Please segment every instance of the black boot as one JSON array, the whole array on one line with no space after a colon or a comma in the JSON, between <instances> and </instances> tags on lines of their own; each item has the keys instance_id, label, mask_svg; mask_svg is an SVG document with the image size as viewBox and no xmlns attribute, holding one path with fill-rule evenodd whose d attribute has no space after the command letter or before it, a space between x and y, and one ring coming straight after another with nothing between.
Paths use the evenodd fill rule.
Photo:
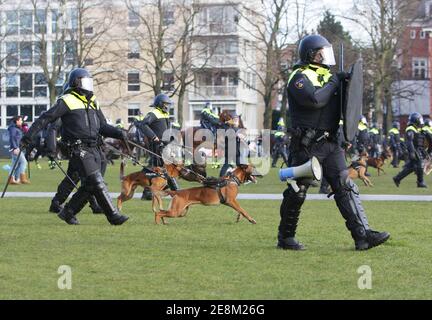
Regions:
<instances>
[{"instance_id":1,"label":"black boot","mask_svg":"<svg viewBox=\"0 0 432 320\"><path fill-rule=\"evenodd\" d=\"M144 187L144 190L142 195L141 200L152 200L152 193L150 188L148 187Z\"/></svg>"},{"instance_id":2,"label":"black boot","mask_svg":"<svg viewBox=\"0 0 432 320\"><path fill-rule=\"evenodd\" d=\"M90 207L92 210L93 214L103 214L104 212L102 208L99 205L96 200L94 196L90 196L89 201Z\"/></svg>"},{"instance_id":3,"label":"black boot","mask_svg":"<svg viewBox=\"0 0 432 320\"><path fill-rule=\"evenodd\" d=\"M295 239L296 230L299 219L300 209L305 200L307 188L302 185L299 192L297 194L290 185L283 193L284 198L280 208L280 213L281 219L280 224L278 230L278 239L277 248L285 250L303 250L305 249L304 245L299 242Z\"/></svg>"},{"instance_id":4,"label":"black boot","mask_svg":"<svg viewBox=\"0 0 432 320\"><path fill-rule=\"evenodd\" d=\"M385 232L379 232L371 230L367 230L366 233L366 239L357 241L356 242L355 244L356 250L367 250L371 248L375 247L385 242L389 239L390 235L389 233Z\"/></svg>"},{"instance_id":5,"label":"black boot","mask_svg":"<svg viewBox=\"0 0 432 320\"><path fill-rule=\"evenodd\" d=\"M346 226L355 242L355 246L356 250L366 250L381 244L385 242L389 238L389 234L384 232L380 233L369 229L369 224L359 197L358 188L352 180L348 178L345 182L342 182L342 186L335 194L335 200L340 212L346 221Z\"/></svg>"},{"instance_id":6,"label":"black boot","mask_svg":"<svg viewBox=\"0 0 432 320\"><path fill-rule=\"evenodd\" d=\"M49 212L56 213L58 214L63 208L63 206L57 201L55 201L54 198L51 202L50 209L49 207Z\"/></svg>"},{"instance_id":7,"label":"black boot","mask_svg":"<svg viewBox=\"0 0 432 320\"><path fill-rule=\"evenodd\" d=\"M87 203L90 195L82 185L71 199L60 212L57 216L64 221L69 224L79 224L79 223L75 216L82 210Z\"/></svg>"},{"instance_id":8,"label":"black boot","mask_svg":"<svg viewBox=\"0 0 432 320\"><path fill-rule=\"evenodd\" d=\"M416 169L417 181L417 187L420 188L428 188L426 184L424 182L424 170L422 166L420 166Z\"/></svg>"},{"instance_id":9,"label":"black boot","mask_svg":"<svg viewBox=\"0 0 432 320\"><path fill-rule=\"evenodd\" d=\"M118 211L114 206L112 202L107 188L100 173L101 172L97 172L88 178L88 182L90 183L90 186L93 190L93 194L95 197L97 202L103 210L108 220L111 225L121 225L129 219L126 215L121 215Z\"/></svg>"},{"instance_id":10,"label":"black boot","mask_svg":"<svg viewBox=\"0 0 432 320\"><path fill-rule=\"evenodd\" d=\"M401 172L399 172L394 178L393 176L393 180L396 186L399 187L401 181L407 176L414 171L413 170L413 169L407 166L404 166Z\"/></svg>"},{"instance_id":11,"label":"black boot","mask_svg":"<svg viewBox=\"0 0 432 320\"><path fill-rule=\"evenodd\" d=\"M79 225L79 221L77 220L75 216L75 212L70 208L66 205L60 212L58 215L59 218L67 223L67 224L72 225Z\"/></svg>"},{"instance_id":12,"label":"black boot","mask_svg":"<svg viewBox=\"0 0 432 320\"><path fill-rule=\"evenodd\" d=\"M171 177L167 175L166 177L168 186L171 189L169 190L175 191L179 189L179 186L175 178Z\"/></svg>"}]
</instances>

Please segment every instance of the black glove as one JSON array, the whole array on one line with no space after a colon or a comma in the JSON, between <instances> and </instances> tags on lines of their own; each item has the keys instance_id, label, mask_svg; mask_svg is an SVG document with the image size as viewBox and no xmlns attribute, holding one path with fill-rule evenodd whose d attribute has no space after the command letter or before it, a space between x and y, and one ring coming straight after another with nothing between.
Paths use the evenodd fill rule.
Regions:
<instances>
[{"instance_id":1,"label":"black glove","mask_svg":"<svg viewBox=\"0 0 432 320\"><path fill-rule=\"evenodd\" d=\"M29 136L25 135L24 135L21 140L20 143L20 148L23 149L27 148L32 142L32 140Z\"/></svg>"},{"instance_id":2,"label":"black glove","mask_svg":"<svg viewBox=\"0 0 432 320\"><path fill-rule=\"evenodd\" d=\"M341 71L343 72L338 72L336 75L339 81L349 80L351 76L351 74L346 72Z\"/></svg>"}]
</instances>

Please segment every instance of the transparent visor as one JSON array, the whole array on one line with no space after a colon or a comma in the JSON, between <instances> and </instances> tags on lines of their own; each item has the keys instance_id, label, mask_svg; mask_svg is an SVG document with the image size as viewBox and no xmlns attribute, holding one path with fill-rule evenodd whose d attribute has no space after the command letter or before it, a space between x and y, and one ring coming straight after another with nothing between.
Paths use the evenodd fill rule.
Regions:
<instances>
[{"instance_id":1,"label":"transparent visor","mask_svg":"<svg viewBox=\"0 0 432 320\"><path fill-rule=\"evenodd\" d=\"M333 48L332 46L328 46L321 49L321 55L323 59L321 63L322 64L330 66L336 65L336 63Z\"/></svg>"},{"instance_id":2,"label":"transparent visor","mask_svg":"<svg viewBox=\"0 0 432 320\"><path fill-rule=\"evenodd\" d=\"M85 90L93 92L94 90L93 83L93 79L88 77L84 77L86 78L81 78L81 84L80 88L81 88Z\"/></svg>"},{"instance_id":3,"label":"transparent visor","mask_svg":"<svg viewBox=\"0 0 432 320\"><path fill-rule=\"evenodd\" d=\"M420 125L424 125L424 121L423 117L420 117L419 120Z\"/></svg>"}]
</instances>

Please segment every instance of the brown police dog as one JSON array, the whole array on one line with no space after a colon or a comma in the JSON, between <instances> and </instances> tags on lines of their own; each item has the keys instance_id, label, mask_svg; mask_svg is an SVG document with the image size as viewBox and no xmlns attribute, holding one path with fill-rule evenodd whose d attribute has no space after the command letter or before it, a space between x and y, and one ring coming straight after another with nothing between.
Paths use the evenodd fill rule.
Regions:
<instances>
[{"instance_id":1,"label":"brown police dog","mask_svg":"<svg viewBox=\"0 0 432 320\"><path fill-rule=\"evenodd\" d=\"M155 223L159 224L164 217L172 218L185 216L190 206L195 204L210 205L216 205L223 204L232 208L238 212L237 223L242 216L255 225L256 221L241 207L236 198L238 194L238 189L240 185L248 181L256 182L253 165L240 165L229 175L217 180L203 182L205 186L166 192L173 197L168 210L161 210L155 214Z\"/></svg>"},{"instance_id":2,"label":"brown police dog","mask_svg":"<svg viewBox=\"0 0 432 320\"><path fill-rule=\"evenodd\" d=\"M353 162L351 165L348 169L349 177L352 179L360 178L366 186L373 186L372 182L370 180L365 174L366 173L368 156L367 153L362 153L359 160Z\"/></svg>"},{"instance_id":3,"label":"brown police dog","mask_svg":"<svg viewBox=\"0 0 432 320\"><path fill-rule=\"evenodd\" d=\"M168 182L164 175L166 174L171 177L176 178L180 177L188 181L196 181L200 182L206 176L205 169L197 166L191 166L190 168L186 168L183 164L164 164L164 167L156 167L149 169L154 173L149 175L148 173L141 171L132 173L122 178L121 194L117 197L117 206L120 211L122 208L123 202L130 200L133 196L135 191L138 186L145 187L149 187L153 194L152 201L152 209L155 213L162 209L162 196L167 195L164 190L168 187Z\"/></svg>"}]
</instances>

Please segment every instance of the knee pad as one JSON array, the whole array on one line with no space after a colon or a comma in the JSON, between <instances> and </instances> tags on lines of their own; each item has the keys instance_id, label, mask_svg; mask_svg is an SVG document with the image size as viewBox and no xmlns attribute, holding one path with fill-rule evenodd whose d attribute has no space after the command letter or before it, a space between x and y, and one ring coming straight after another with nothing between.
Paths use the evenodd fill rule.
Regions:
<instances>
[{"instance_id":1,"label":"knee pad","mask_svg":"<svg viewBox=\"0 0 432 320\"><path fill-rule=\"evenodd\" d=\"M359 193L359 191L358 187L354 182L348 175L348 171L347 170L342 170L337 178L336 185L334 186L334 190L335 196L344 194L348 192L353 192L357 194Z\"/></svg>"},{"instance_id":2,"label":"knee pad","mask_svg":"<svg viewBox=\"0 0 432 320\"><path fill-rule=\"evenodd\" d=\"M97 190L101 190L105 188L105 183L100 171L98 171L86 177L82 183L87 191L89 192L93 192Z\"/></svg>"}]
</instances>

